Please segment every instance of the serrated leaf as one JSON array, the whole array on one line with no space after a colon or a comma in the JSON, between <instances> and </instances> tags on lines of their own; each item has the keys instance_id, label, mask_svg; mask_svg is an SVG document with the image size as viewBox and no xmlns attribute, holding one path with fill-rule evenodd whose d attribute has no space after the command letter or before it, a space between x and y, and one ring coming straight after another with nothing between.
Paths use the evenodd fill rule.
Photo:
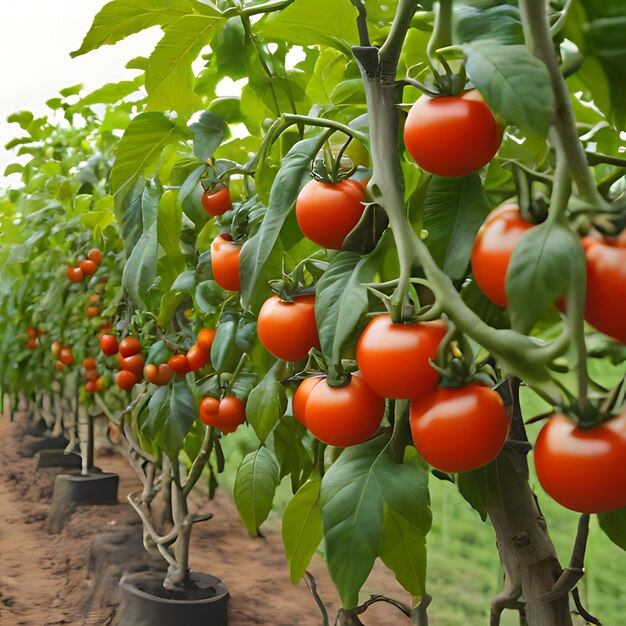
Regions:
<instances>
[{"instance_id":1,"label":"serrated leaf","mask_svg":"<svg viewBox=\"0 0 626 626\"><path fill-rule=\"evenodd\" d=\"M248 454L243 460L238 470L234 486L234 497L240 516L250 535L255 535L260 526L267 518L271 510L276 488L279 483L279 468L278 463L271 451L264 447L260 447L257 451Z\"/></svg>"},{"instance_id":2,"label":"serrated leaf","mask_svg":"<svg viewBox=\"0 0 626 626\"><path fill-rule=\"evenodd\" d=\"M320 499L321 480L313 479L304 484L290 501L283 514L282 531L282 537L290 573L291 580L294 585L302 578L322 538L322 525Z\"/></svg>"}]
</instances>

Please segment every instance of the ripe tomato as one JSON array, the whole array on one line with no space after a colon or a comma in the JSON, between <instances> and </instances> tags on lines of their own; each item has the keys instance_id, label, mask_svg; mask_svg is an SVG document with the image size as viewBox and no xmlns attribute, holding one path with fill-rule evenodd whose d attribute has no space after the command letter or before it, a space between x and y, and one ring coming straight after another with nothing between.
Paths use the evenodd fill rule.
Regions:
<instances>
[{"instance_id":1,"label":"ripe tomato","mask_svg":"<svg viewBox=\"0 0 626 626\"><path fill-rule=\"evenodd\" d=\"M582 429L564 415L555 414L541 430L535 444L534 457L537 475L544 490L563 507L582 513L601 513L626 507L626 412L592 429Z\"/></svg>"},{"instance_id":2,"label":"ripe tomato","mask_svg":"<svg viewBox=\"0 0 626 626\"><path fill-rule=\"evenodd\" d=\"M210 355L211 350L214 339L216 334L216 330L203 328L199 332L197 336L197 345L208 355Z\"/></svg>"},{"instance_id":3,"label":"ripe tomato","mask_svg":"<svg viewBox=\"0 0 626 626\"><path fill-rule=\"evenodd\" d=\"M54 357L58 357L59 354L63 346L62 342L58 341L55 341L51 346L51 352Z\"/></svg>"},{"instance_id":4,"label":"ripe tomato","mask_svg":"<svg viewBox=\"0 0 626 626\"><path fill-rule=\"evenodd\" d=\"M479 230L473 247L471 259L473 275L479 288L491 301L503 307L507 307L507 299L505 289L506 275L513 250L526 232L535 225L521 218L518 205L513 204L504 204L493 211Z\"/></svg>"},{"instance_id":5,"label":"ripe tomato","mask_svg":"<svg viewBox=\"0 0 626 626\"><path fill-rule=\"evenodd\" d=\"M85 385L86 392L87 391L91 393L95 393L96 389L96 386L94 381L89 380Z\"/></svg>"},{"instance_id":6,"label":"ripe tomato","mask_svg":"<svg viewBox=\"0 0 626 626\"><path fill-rule=\"evenodd\" d=\"M365 380L357 375L352 375L348 384L342 387L329 387L326 378L322 378L310 389L304 408L303 420L311 433L323 442L336 447L346 447L362 443L372 437L380 426L385 410L385 400L371 389Z\"/></svg>"},{"instance_id":7,"label":"ripe tomato","mask_svg":"<svg viewBox=\"0 0 626 626\"><path fill-rule=\"evenodd\" d=\"M117 354L119 349L118 344L117 338L112 335L106 334L102 334L99 336L100 346L102 351L105 355L110 356Z\"/></svg>"},{"instance_id":8,"label":"ripe tomato","mask_svg":"<svg viewBox=\"0 0 626 626\"><path fill-rule=\"evenodd\" d=\"M95 306L90 306L86 308L85 312L87 317L91 319L92 318L96 317L100 312L99 308Z\"/></svg>"},{"instance_id":9,"label":"ripe tomato","mask_svg":"<svg viewBox=\"0 0 626 626\"><path fill-rule=\"evenodd\" d=\"M460 388L436 388L426 395L411 402L410 413L410 423L414 445L422 457L433 467L446 472L463 472L478 468L488 463L497 456L506 441L510 424L509 416L500 395L489 387L477 385L470 385Z\"/></svg>"},{"instance_id":10,"label":"ripe tomato","mask_svg":"<svg viewBox=\"0 0 626 626\"><path fill-rule=\"evenodd\" d=\"M240 290L240 257L241 247L233 242L231 236L227 234L221 234L211 243L211 258L212 270L215 281L225 290L236 291Z\"/></svg>"},{"instance_id":11,"label":"ripe tomato","mask_svg":"<svg viewBox=\"0 0 626 626\"><path fill-rule=\"evenodd\" d=\"M285 302L275 295L265 301L259 313L257 327L258 337L265 348L275 356L286 361L296 362L306 358L311 348L320 346L315 317L315 295L298 296L291 302Z\"/></svg>"},{"instance_id":12,"label":"ripe tomato","mask_svg":"<svg viewBox=\"0 0 626 626\"><path fill-rule=\"evenodd\" d=\"M626 318L624 314L626 307L626 243L623 239L613 240L605 239L600 241L587 236L582 242L585 250L587 273L587 289L585 307L585 319L598 330L622 343L626 343Z\"/></svg>"},{"instance_id":13,"label":"ripe tomato","mask_svg":"<svg viewBox=\"0 0 626 626\"><path fill-rule=\"evenodd\" d=\"M89 304L97 304L100 300L100 296L97 294L90 294L88 300Z\"/></svg>"},{"instance_id":14,"label":"ripe tomato","mask_svg":"<svg viewBox=\"0 0 626 626\"><path fill-rule=\"evenodd\" d=\"M245 403L234 396L226 396L219 402L213 398L204 398L200 406L200 418L206 425L216 427L225 434L234 432L239 426L245 422Z\"/></svg>"},{"instance_id":15,"label":"ripe tomato","mask_svg":"<svg viewBox=\"0 0 626 626\"><path fill-rule=\"evenodd\" d=\"M362 376L376 393L384 397L396 399L414 399L423 395L435 387L439 381L439 374L429 365L429 359L434 359L440 343L446 332L446 325L441 322L431 322L412 324L393 324L388 313L375 317L366 327L358 341L356 355L358 365Z\"/></svg>"},{"instance_id":16,"label":"ripe tomato","mask_svg":"<svg viewBox=\"0 0 626 626\"><path fill-rule=\"evenodd\" d=\"M85 371L85 378L90 381L96 381L99 377L99 373L97 369L90 369Z\"/></svg>"},{"instance_id":17,"label":"ripe tomato","mask_svg":"<svg viewBox=\"0 0 626 626\"><path fill-rule=\"evenodd\" d=\"M27 349L33 350L37 348L38 342L37 344L37 339L29 339L26 345Z\"/></svg>"},{"instance_id":18,"label":"ripe tomato","mask_svg":"<svg viewBox=\"0 0 626 626\"><path fill-rule=\"evenodd\" d=\"M89 276L94 274L97 271L98 265L89 259L85 259L80 262L79 267L82 271L85 276Z\"/></svg>"},{"instance_id":19,"label":"ripe tomato","mask_svg":"<svg viewBox=\"0 0 626 626\"><path fill-rule=\"evenodd\" d=\"M119 387L124 390L129 391L137 384L138 380L137 376L133 372L125 370L122 370L116 374L116 382Z\"/></svg>"},{"instance_id":20,"label":"ripe tomato","mask_svg":"<svg viewBox=\"0 0 626 626\"><path fill-rule=\"evenodd\" d=\"M187 374L190 370L189 363L185 355L174 355L168 360L168 364L175 373L179 375L183 375Z\"/></svg>"},{"instance_id":21,"label":"ripe tomato","mask_svg":"<svg viewBox=\"0 0 626 626\"><path fill-rule=\"evenodd\" d=\"M63 347L59 353L59 360L66 365L71 365L73 362L73 355L71 349L67 347Z\"/></svg>"},{"instance_id":22,"label":"ripe tomato","mask_svg":"<svg viewBox=\"0 0 626 626\"><path fill-rule=\"evenodd\" d=\"M92 357L88 357L83 360L83 366L85 370L94 370L97 366L96 359Z\"/></svg>"},{"instance_id":23,"label":"ripe tomato","mask_svg":"<svg viewBox=\"0 0 626 626\"><path fill-rule=\"evenodd\" d=\"M416 101L409 112L404 129L404 140L407 151L420 167L431 174L450 177L466 175L486 165L498 151L502 140L504 129L499 125L478 91L470 90L455 96L431 97L424 94Z\"/></svg>"},{"instance_id":24,"label":"ripe tomato","mask_svg":"<svg viewBox=\"0 0 626 626\"><path fill-rule=\"evenodd\" d=\"M174 372L168 364L162 364L157 367L155 364L145 365L144 372L145 379L158 386L164 386L168 384L174 375Z\"/></svg>"},{"instance_id":25,"label":"ripe tomato","mask_svg":"<svg viewBox=\"0 0 626 626\"><path fill-rule=\"evenodd\" d=\"M302 425L306 426L305 419L305 409L308 398L312 390L322 379L321 377L311 377L303 380L298 387L293 397L292 404L292 411L293 415Z\"/></svg>"},{"instance_id":26,"label":"ripe tomato","mask_svg":"<svg viewBox=\"0 0 626 626\"><path fill-rule=\"evenodd\" d=\"M104 381L103 377L99 377L95 382L95 392L99 392L103 389L104 385Z\"/></svg>"},{"instance_id":27,"label":"ripe tomato","mask_svg":"<svg viewBox=\"0 0 626 626\"><path fill-rule=\"evenodd\" d=\"M127 371L133 372L139 381L143 378L143 372L145 364L145 359L142 354L137 354L127 357L123 357L120 351L118 358L120 368Z\"/></svg>"},{"instance_id":28,"label":"ripe tomato","mask_svg":"<svg viewBox=\"0 0 626 626\"><path fill-rule=\"evenodd\" d=\"M296 217L303 234L309 239L320 246L331 249L340 249L346 237L355 227L361 218L365 208L363 203L366 196L365 187L354 180L347 179L334 184L313 180L305 185L298 196L296 203Z\"/></svg>"},{"instance_id":29,"label":"ripe tomato","mask_svg":"<svg viewBox=\"0 0 626 626\"><path fill-rule=\"evenodd\" d=\"M92 262L97 266L99 266L101 262L103 257L103 254L99 249L95 248L90 250L89 251L87 255L87 259Z\"/></svg>"},{"instance_id":30,"label":"ripe tomato","mask_svg":"<svg viewBox=\"0 0 626 626\"><path fill-rule=\"evenodd\" d=\"M66 366L65 365L62 361L58 360L57 360L55 364L56 369L60 371L62 371L64 370Z\"/></svg>"},{"instance_id":31,"label":"ripe tomato","mask_svg":"<svg viewBox=\"0 0 626 626\"><path fill-rule=\"evenodd\" d=\"M190 371L194 372L200 369L205 366L209 359L209 355L203 349L198 346L198 344L194 344L188 351L186 354L186 359L189 365Z\"/></svg>"},{"instance_id":32,"label":"ripe tomato","mask_svg":"<svg viewBox=\"0 0 626 626\"><path fill-rule=\"evenodd\" d=\"M141 350L141 345L139 341L135 338L130 336L125 338L120 342L119 347L119 351L122 357L129 357L138 354Z\"/></svg>"},{"instance_id":33,"label":"ripe tomato","mask_svg":"<svg viewBox=\"0 0 626 626\"><path fill-rule=\"evenodd\" d=\"M34 339L38 336L37 333L37 332L34 328L30 327L27 329L27 333L29 337L29 338Z\"/></svg>"},{"instance_id":34,"label":"ripe tomato","mask_svg":"<svg viewBox=\"0 0 626 626\"><path fill-rule=\"evenodd\" d=\"M214 217L220 216L232 208L232 203L229 188L225 186L218 189L213 188L208 190L205 190L201 197L201 203L205 211L210 215Z\"/></svg>"},{"instance_id":35,"label":"ripe tomato","mask_svg":"<svg viewBox=\"0 0 626 626\"><path fill-rule=\"evenodd\" d=\"M84 278L83 270L79 267L69 267L66 273L69 280L74 283L82 282Z\"/></svg>"}]
</instances>

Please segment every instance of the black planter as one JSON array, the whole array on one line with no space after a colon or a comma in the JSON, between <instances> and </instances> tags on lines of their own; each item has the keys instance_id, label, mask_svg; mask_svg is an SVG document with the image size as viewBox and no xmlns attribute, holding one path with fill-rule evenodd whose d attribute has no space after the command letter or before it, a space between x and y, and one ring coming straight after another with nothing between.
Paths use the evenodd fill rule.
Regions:
<instances>
[{"instance_id":1,"label":"black planter","mask_svg":"<svg viewBox=\"0 0 626 626\"><path fill-rule=\"evenodd\" d=\"M82 459L80 455L74 452L67 454L62 450L49 449L38 452L35 456L37 460L37 469L50 468L80 469L82 465Z\"/></svg>"},{"instance_id":2,"label":"black planter","mask_svg":"<svg viewBox=\"0 0 626 626\"><path fill-rule=\"evenodd\" d=\"M187 599L178 599L167 597L168 593L163 587L163 574L156 572L143 572L124 576L120 583L122 594L118 626L179 626L189 624L197 626L228 626L227 606L229 595L227 588L218 578L202 573L191 573L191 580L197 588L186 593Z\"/></svg>"},{"instance_id":3,"label":"black planter","mask_svg":"<svg viewBox=\"0 0 626 626\"><path fill-rule=\"evenodd\" d=\"M63 435L54 437L50 436L34 437L36 436L28 435L24 438L24 446L27 456L33 456L38 452L45 450L63 450L69 445L69 440Z\"/></svg>"},{"instance_id":4,"label":"black planter","mask_svg":"<svg viewBox=\"0 0 626 626\"><path fill-rule=\"evenodd\" d=\"M48 529L52 533L60 533L67 519L78 505L113 505L118 503L117 493L119 484L119 475L112 473L101 472L84 475L77 473L66 473L58 475L55 480L53 497L49 519Z\"/></svg>"}]
</instances>

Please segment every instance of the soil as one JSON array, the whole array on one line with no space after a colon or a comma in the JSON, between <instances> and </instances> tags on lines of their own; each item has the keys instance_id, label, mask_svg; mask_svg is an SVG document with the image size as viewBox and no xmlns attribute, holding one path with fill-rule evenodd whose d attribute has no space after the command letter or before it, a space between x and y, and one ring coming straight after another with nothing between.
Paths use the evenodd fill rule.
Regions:
<instances>
[{"instance_id":1,"label":"soil","mask_svg":"<svg viewBox=\"0 0 626 626\"><path fill-rule=\"evenodd\" d=\"M77 508L59 535L48 534L47 523L55 476L63 470L55 468L36 469L36 459L21 456L26 425L17 420L11 423L3 416L0 420L0 599L0 626L115 626L119 592L118 581L122 574L163 566L151 559L142 547L141 526L134 512L124 500L127 494L140 488L137 479L123 457L106 450L97 452L97 465L105 471L120 475L120 504ZM230 590L229 626L321 626L321 615L305 583L294 586L290 582L277 520L263 528L263 537L249 538L230 497L222 491L211 503L196 495L195 509L214 513L213 520L196 525L192 538L191 569L219 577ZM370 593L380 593L408 603L408 598L388 571L378 563L364 588L364 601ZM310 568L333 623L339 602L323 562L316 556ZM368 626L401 626L411 622L389 604L380 603L371 607L360 619Z\"/></svg>"}]
</instances>

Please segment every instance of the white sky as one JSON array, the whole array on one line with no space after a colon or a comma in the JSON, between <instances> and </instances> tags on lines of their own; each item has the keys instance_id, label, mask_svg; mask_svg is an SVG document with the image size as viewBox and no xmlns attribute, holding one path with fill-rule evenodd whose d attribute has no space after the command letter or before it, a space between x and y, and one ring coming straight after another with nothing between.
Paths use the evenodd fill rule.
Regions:
<instances>
[{"instance_id":1,"label":"white sky","mask_svg":"<svg viewBox=\"0 0 626 626\"><path fill-rule=\"evenodd\" d=\"M163 33L157 27L135 35L113 46L106 46L75 59L70 59L69 52L78 48L94 17L107 0L0 0L0 187L9 182L2 177L6 165L15 159L3 149L8 140L21 134L18 124L6 124L6 116L20 110L30 110L37 114L49 112L44 101L58 95L58 90L82 82L88 92L107 82L114 82L132 77L138 72L124 69L127 60L140 55L148 56Z\"/></svg>"}]
</instances>

